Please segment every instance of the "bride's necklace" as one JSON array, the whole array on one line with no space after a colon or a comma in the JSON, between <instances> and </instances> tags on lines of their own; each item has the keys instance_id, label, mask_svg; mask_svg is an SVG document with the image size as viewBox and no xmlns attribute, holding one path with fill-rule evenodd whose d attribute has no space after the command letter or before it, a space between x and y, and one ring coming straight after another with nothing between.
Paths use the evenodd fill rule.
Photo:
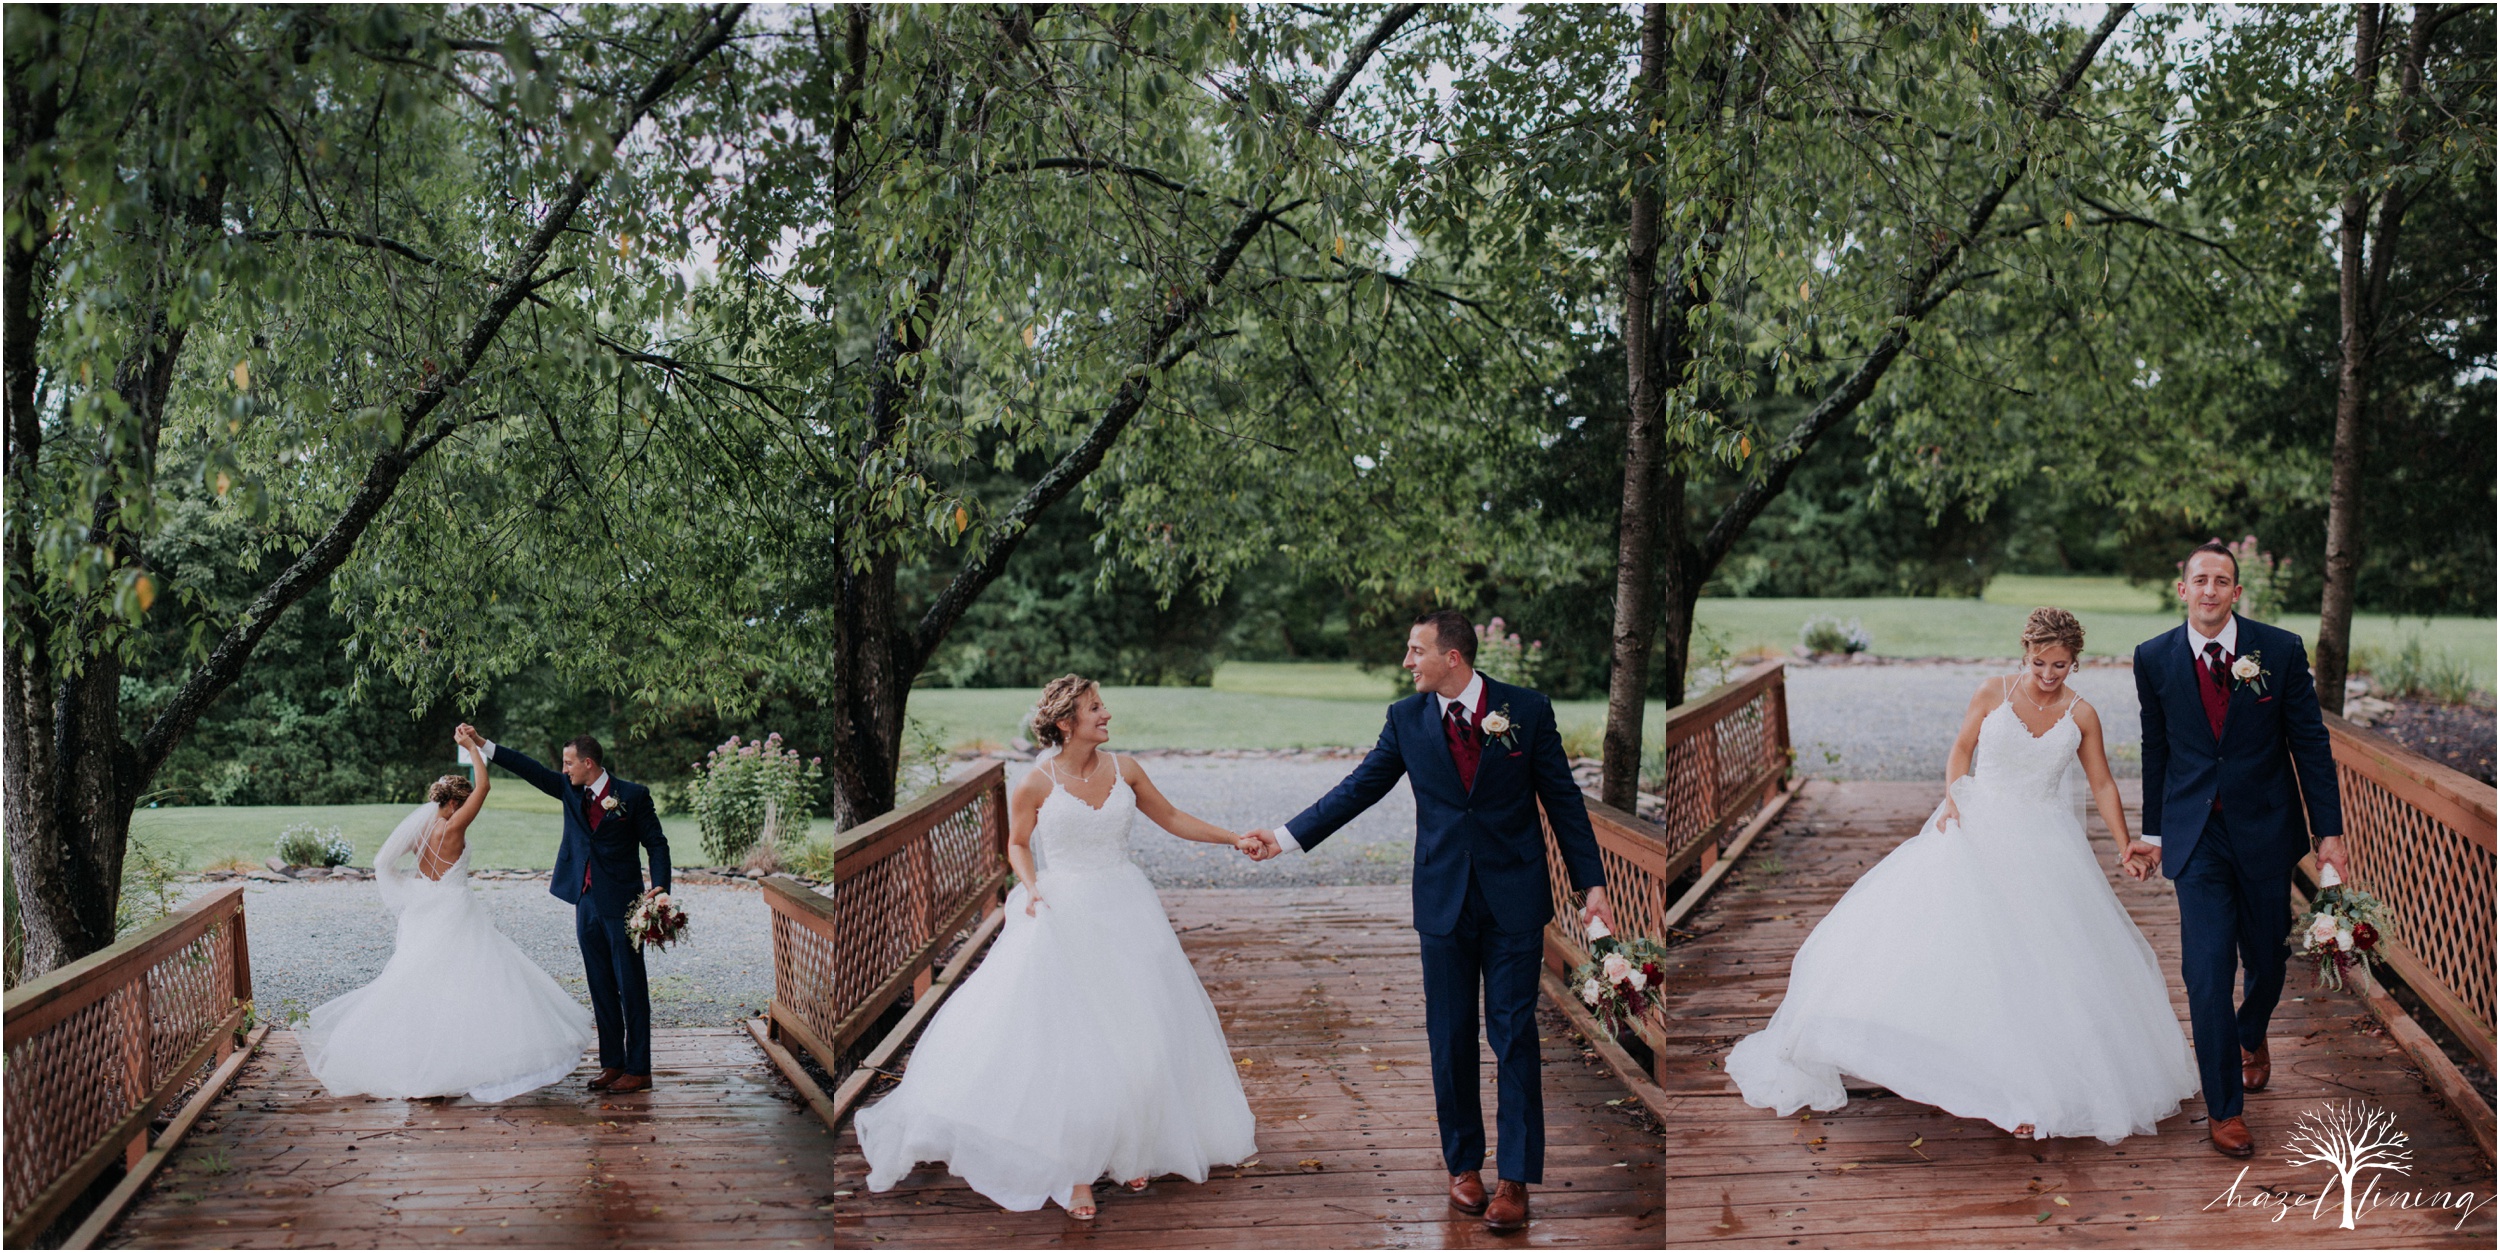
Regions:
<instances>
[{"instance_id":1,"label":"bride's necklace","mask_svg":"<svg viewBox=\"0 0 2500 1253\"><path fill-rule=\"evenodd\" d=\"M2049 706L2042 704L2031 696L2031 690L2036 685L2026 680L2018 681L2017 692L2038 712L2049 712Z\"/></svg>"},{"instance_id":2,"label":"bride's necklace","mask_svg":"<svg viewBox=\"0 0 2500 1253\"><path fill-rule=\"evenodd\" d=\"M1090 785L1092 771L1101 763L1103 755L1098 751L1094 755L1094 763L1090 764L1085 772L1077 776L1077 783L1085 785Z\"/></svg>"}]
</instances>

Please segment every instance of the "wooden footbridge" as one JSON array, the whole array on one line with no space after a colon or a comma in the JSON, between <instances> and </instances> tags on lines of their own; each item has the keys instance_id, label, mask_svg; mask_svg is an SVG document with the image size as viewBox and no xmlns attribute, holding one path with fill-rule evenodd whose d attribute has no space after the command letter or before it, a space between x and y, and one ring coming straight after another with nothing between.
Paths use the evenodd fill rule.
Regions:
<instances>
[{"instance_id":1,"label":"wooden footbridge","mask_svg":"<svg viewBox=\"0 0 2500 1253\"><path fill-rule=\"evenodd\" d=\"M747 1030L658 1032L652 1092L605 1098L569 1081L499 1105L333 1099L305 1074L291 1033L254 1022L242 892L229 888L105 951L9 993L6 1010L6 1243L11 1246L522 1247L1400 1247L1558 1245L1621 1247L2492 1245L2493 790L2341 724L2334 727L2358 880L2387 903L2398 993L2289 998L2277 1020L2275 1088L2248 1103L2262 1156L2233 1164L2207 1150L2196 1103L2150 1139L2033 1143L1873 1092L1828 1117L1777 1119L1734 1098L1716 1060L1776 1006L1790 952L1862 869L1916 828L1933 787L1791 782L1782 671L1772 663L1671 712L1661 823L1591 807L1624 933L1691 937L1664 998L1620 1040L1602 1032L1551 978L1542 1014L1549 1149L1530 1231L1496 1238L1443 1206L1413 938L1402 887L1165 892L1167 908L1222 1017L1258 1122L1259 1155L1200 1184L1162 1179L1141 1196L1103 1187L1098 1220L1001 1212L932 1166L872 1195L848 1120L908 1064L910 1041L997 935L1004 885L1004 769L984 766L843 837L830 890L767 879L777 987L770 1015ZM2284 1165L2283 1141L2301 1115L2330 1101L2368 1100L2410 1137L2409 1174L2380 1173L2353 1228L2340 1228L2324 1167ZM2116 884L2167 959L2177 930L2167 884ZM1556 970L1583 956L1560 927L1547 941Z\"/></svg>"}]
</instances>

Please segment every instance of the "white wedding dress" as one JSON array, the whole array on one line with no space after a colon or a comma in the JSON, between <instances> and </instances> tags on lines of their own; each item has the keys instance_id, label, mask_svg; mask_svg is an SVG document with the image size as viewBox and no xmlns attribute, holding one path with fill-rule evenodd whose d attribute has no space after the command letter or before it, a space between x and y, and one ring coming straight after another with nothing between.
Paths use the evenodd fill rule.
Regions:
<instances>
[{"instance_id":1,"label":"white wedding dress","mask_svg":"<svg viewBox=\"0 0 2500 1253\"><path fill-rule=\"evenodd\" d=\"M886 1191L923 1161L943 1162L970 1187L1008 1210L1033 1210L1050 1200L1067 1207L1077 1185L1175 1173L1203 1183L1212 1165L1240 1162L1255 1154L1254 1125L1217 1013L1190 965L1145 874L1130 858L1126 841L1136 809L1134 791L1122 777L1097 810L1056 784L1056 776L1031 837L1043 903L1028 917L1026 887L1009 892L1002 936L927 1026L900 1085L855 1120L873 1191Z\"/></svg>"},{"instance_id":2,"label":"white wedding dress","mask_svg":"<svg viewBox=\"0 0 2500 1253\"><path fill-rule=\"evenodd\" d=\"M1961 820L1939 831L1934 819L1862 875L1809 936L1793 958L1787 993L1767 1028L1738 1042L1724 1067L1748 1103L1788 1115L1805 1106L1826 1112L1847 1104L1843 1076L2009 1130L2030 1123L2035 1137L2090 1136L2110 1143L2155 1131L2199 1086L2193 1058L2153 951L2111 889L2082 827L2078 728L2070 710L2040 737L2032 735L2008 704L1983 717L1974 769L1949 790Z\"/></svg>"},{"instance_id":3,"label":"white wedding dress","mask_svg":"<svg viewBox=\"0 0 2500 1253\"><path fill-rule=\"evenodd\" d=\"M408 1098L464 1094L481 1102L498 1102L560 1080L576 1069L595 1033L592 1015L500 931L468 883L468 851L435 881L400 868L399 860L414 853L438 814L428 803L402 822L375 860L376 884L385 903L399 915L394 952L375 980L315 1008L298 1038L309 1069L332 1094Z\"/></svg>"}]
</instances>

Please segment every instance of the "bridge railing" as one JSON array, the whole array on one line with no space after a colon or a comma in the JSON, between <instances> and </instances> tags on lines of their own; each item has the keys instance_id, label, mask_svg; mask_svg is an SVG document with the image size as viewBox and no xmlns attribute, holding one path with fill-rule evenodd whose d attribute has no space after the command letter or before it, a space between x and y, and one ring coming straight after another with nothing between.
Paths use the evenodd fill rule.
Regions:
<instances>
[{"instance_id":1,"label":"bridge railing","mask_svg":"<svg viewBox=\"0 0 2500 1253\"><path fill-rule=\"evenodd\" d=\"M835 838L831 886L815 892L778 877L763 880L771 915L775 990L768 1016L774 1034L798 1042L838 1079L842 1056L906 993L928 991L934 963L966 927L997 899L1007 882L1004 764L991 761Z\"/></svg>"},{"instance_id":2,"label":"bridge railing","mask_svg":"<svg viewBox=\"0 0 2500 1253\"><path fill-rule=\"evenodd\" d=\"M2388 965L2487 1070L2494 1066L2495 871L2500 869L2500 840L2495 839L2495 788L2409 751L2387 738L2330 714L2327 720L2337 772L2352 879L2382 903L2382 950Z\"/></svg>"},{"instance_id":3,"label":"bridge railing","mask_svg":"<svg viewBox=\"0 0 2500 1253\"><path fill-rule=\"evenodd\" d=\"M1783 661L1771 660L1739 673L1728 682L1667 712L1662 739L1664 816L1655 823L1590 799L1587 805L1606 875L1617 935L1662 938L1714 878L1675 898L1668 893L1689 872L1714 868L1724 840L1780 793L1791 763ZM1548 962L1559 974L1589 958L1566 871L1549 825L1547 847L1557 917L1545 935ZM1633 1028L1654 1050L1663 1044L1666 1025L1663 1010L1655 1005Z\"/></svg>"},{"instance_id":4,"label":"bridge railing","mask_svg":"<svg viewBox=\"0 0 2500 1253\"><path fill-rule=\"evenodd\" d=\"M213 1059L222 1060L235 1049L252 994L241 886L227 886L114 945L11 990L5 998L5 1243L25 1248L69 1210L117 1160L134 1169L149 1151L151 1122Z\"/></svg>"}]
</instances>

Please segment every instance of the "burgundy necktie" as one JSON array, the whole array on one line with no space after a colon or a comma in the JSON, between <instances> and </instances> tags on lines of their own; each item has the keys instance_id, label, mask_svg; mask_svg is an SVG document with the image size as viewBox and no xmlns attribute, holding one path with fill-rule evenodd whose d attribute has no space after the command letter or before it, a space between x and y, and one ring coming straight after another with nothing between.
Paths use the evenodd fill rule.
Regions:
<instances>
[{"instance_id":1,"label":"burgundy necktie","mask_svg":"<svg viewBox=\"0 0 2500 1253\"><path fill-rule=\"evenodd\" d=\"M2210 683L2200 685L2200 699L2207 714L2212 731L2218 740L2222 735L2230 692L2228 667L2229 659L2219 642L2209 642L2204 646L2205 670Z\"/></svg>"},{"instance_id":2,"label":"burgundy necktie","mask_svg":"<svg viewBox=\"0 0 2500 1253\"><path fill-rule=\"evenodd\" d=\"M1469 722L1468 714L1462 703L1453 701L1448 704L1445 728L1454 763L1459 771L1463 789L1471 791L1480 760L1481 748Z\"/></svg>"}]
</instances>

